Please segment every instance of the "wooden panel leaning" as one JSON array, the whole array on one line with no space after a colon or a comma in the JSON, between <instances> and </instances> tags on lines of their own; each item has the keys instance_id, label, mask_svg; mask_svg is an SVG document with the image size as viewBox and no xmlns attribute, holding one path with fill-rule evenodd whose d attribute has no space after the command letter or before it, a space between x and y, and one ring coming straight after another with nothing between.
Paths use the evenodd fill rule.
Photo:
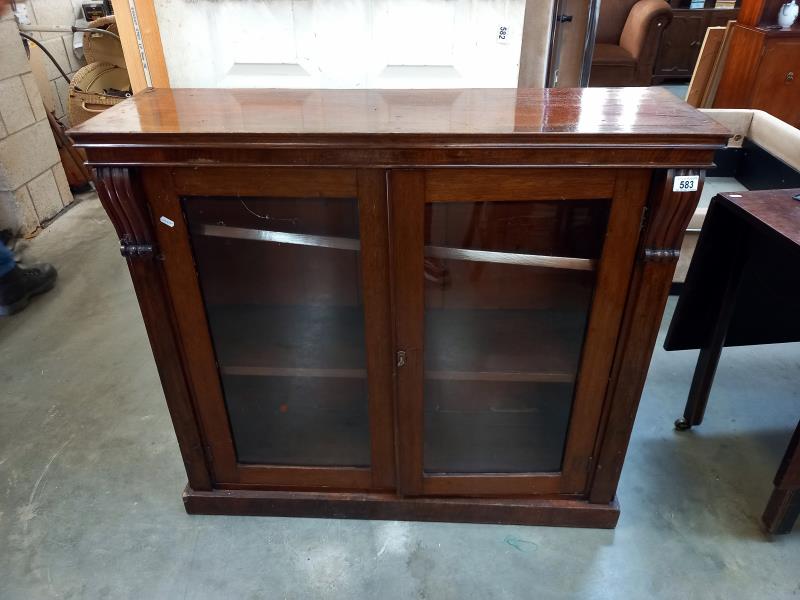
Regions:
<instances>
[{"instance_id":1,"label":"wooden panel leaning","mask_svg":"<svg viewBox=\"0 0 800 600\"><path fill-rule=\"evenodd\" d=\"M537 90L147 90L71 131L99 176L98 192L121 238L189 477L183 501L189 513L410 519L614 528L619 514L616 488L683 232L716 149L726 144L727 130L662 89Z\"/></svg>"}]
</instances>

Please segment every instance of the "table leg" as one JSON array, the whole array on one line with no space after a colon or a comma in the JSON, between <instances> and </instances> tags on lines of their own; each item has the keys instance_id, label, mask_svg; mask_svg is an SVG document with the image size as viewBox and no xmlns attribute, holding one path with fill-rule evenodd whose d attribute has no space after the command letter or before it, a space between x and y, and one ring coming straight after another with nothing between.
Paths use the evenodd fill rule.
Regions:
<instances>
[{"instance_id":1,"label":"table leg","mask_svg":"<svg viewBox=\"0 0 800 600\"><path fill-rule=\"evenodd\" d=\"M744 256L740 251L734 258L731 264L727 282L721 298L717 318L708 343L701 347L683 417L675 421L675 428L682 431L702 423L708 400L721 353L736 303L736 297L741 276L744 269Z\"/></svg>"},{"instance_id":2,"label":"table leg","mask_svg":"<svg viewBox=\"0 0 800 600\"><path fill-rule=\"evenodd\" d=\"M800 513L800 422L797 427L790 442L777 473L774 482L775 488L762 516L762 520L768 532L775 534L782 534L790 532Z\"/></svg>"},{"instance_id":3,"label":"table leg","mask_svg":"<svg viewBox=\"0 0 800 600\"><path fill-rule=\"evenodd\" d=\"M683 416L675 421L675 428L682 431L702 423L708 400L724 342L724 336L719 341L715 340L713 345L702 348L699 355Z\"/></svg>"}]
</instances>

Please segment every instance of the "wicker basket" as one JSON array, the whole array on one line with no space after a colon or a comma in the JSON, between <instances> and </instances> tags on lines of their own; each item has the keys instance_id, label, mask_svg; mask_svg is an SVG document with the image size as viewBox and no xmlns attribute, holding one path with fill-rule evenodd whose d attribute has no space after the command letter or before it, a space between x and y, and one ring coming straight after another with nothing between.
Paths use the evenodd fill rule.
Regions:
<instances>
[{"instance_id":1,"label":"wicker basket","mask_svg":"<svg viewBox=\"0 0 800 600\"><path fill-rule=\"evenodd\" d=\"M83 35L83 46L84 54L87 64L96 62L109 63L122 68L126 68L124 57L120 40L111 36L94 32L85 32ZM98 29L104 29L119 35L114 15L112 15L95 20L88 24L88 27Z\"/></svg>"},{"instance_id":2,"label":"wicker basket","mask_svg":"<svg viewBox=\"0 0 800 600\"><path fill-rule=\"evenodd\" d=\"M94 62L83 67L73 75L70 85L68 111L70 123L73 127L85 121L93 116L122 101L124 98L104 93L107 89L130 90L130 82L127 70L113 64Z\"/></svg>"}]
</instances>

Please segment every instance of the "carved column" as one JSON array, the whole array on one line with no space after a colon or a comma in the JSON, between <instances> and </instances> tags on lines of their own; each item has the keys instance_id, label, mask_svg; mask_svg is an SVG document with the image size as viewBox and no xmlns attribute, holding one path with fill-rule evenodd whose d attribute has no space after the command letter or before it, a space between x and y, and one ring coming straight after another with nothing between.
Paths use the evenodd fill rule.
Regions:
<instances>
[{"instance_id":1,"label":"carved column","mask_svg":"<svg viewBox=\"0 0 800 600\"><path fill-rule=\"evenodd\" d=\"M132 179L130 169L119 167L100 167L95 170L95 178L99 197L119 236L121 254L129 259L137 257L150 258L154 257L154 236L146 205L137 183Z\"/></svg>"},{"instance_id":2,"label":"carved column","mask_svg":"<svg viewBox=\"0 0 800 600\"><path fill-rule=\"evenodd\" d=\"M144 190L135 173L124 167L98 167L95 172L98 195L120 239L120 251L126 259L152 349L183 458L190 486L193 490L211 490L211 472L207 462L190 391L183 366L184 354L181 348L181 340L175 327L174 307L164 279L163 262L152 260L155 256L155 237Z\"/></svg>"},{"instance_id":3,"label":"carved column","mask_svg":"<svg viewBox=\"0 0 800 600\"><path fill-rule=\"evenodd\" d=\"M663 262L675 265L678 259L685 231L698 203L702 190L704 178L704 171L685 169L671 169L655 178L647 211L643 250L645 260ZM675 177L699 175L698 189L693 192L672 191Z\"/></svg>"},{"instance_id":4,"label":"carved column","mask_svg":"<svg viewBox=\"0 0 800 600\"><path fill-rule=\"evenodd\" d=\"M639 255L627 301L626 318L622 325L607 395L605 421L607 425L603 433L598 451L590 502L607 503L614 499L631 432L679 254L684 234L698 202L702 189L704 170L671 169L656 173L653 179ZM691 192L672 191L675 176L698 175L700 179L697 191Z\"/></svg>"}]
</instances>

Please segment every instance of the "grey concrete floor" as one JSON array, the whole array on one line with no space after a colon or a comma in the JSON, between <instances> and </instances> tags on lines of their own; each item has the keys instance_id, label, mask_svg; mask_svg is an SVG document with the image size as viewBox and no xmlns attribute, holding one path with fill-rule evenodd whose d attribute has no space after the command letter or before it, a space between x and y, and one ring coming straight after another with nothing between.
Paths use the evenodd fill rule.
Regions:
<instances>
[{"instance_id":1,"label":"grey concrete floor","mask_svg":"<svg viewBox=\"0 0 800 600\"><path fill-rule=\"evenodd\" d=\"M184 473L136 301L113 231L97 201L87 200L61 217L23 250L24 258L54 261L62 274L57 288L17 316L0 321L0 595L1 599L336 598L428 599L497 598L788 598L800 596L800 531L771 539L761 532L758 520L771 489L771 480L800 412L798 344L725 350L704 426L682 434L671 428L685 401L696 353L656 350L619 491L622 515L616 531L507 526L301 519L187 516L180 501Z\"/></svg>"},{"instance_id":2,"label":"grey concrete floor","mask_svg":"<svg viewBox=\"0 0 800 600\"><path fill-rule=\"evenodd\" d=\"M687 95L689 86L688 81L687 83L667 84L662 84L658 87L662 87L666 89L682 100L685 100Z\"/></svg>"}]
</instances>

